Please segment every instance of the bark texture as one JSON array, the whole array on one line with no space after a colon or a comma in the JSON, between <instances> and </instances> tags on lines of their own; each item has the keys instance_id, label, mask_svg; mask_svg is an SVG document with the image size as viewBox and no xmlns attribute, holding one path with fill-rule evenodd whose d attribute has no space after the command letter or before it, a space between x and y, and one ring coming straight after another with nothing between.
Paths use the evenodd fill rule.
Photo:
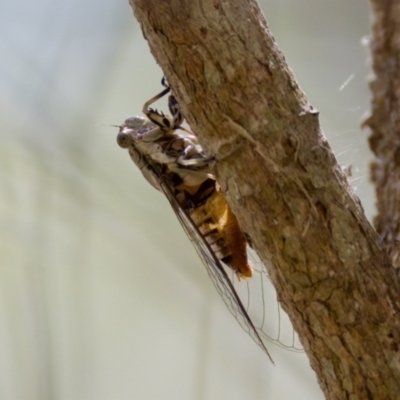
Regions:
<instances>
[{"instance_id":1,"label":"bark texture","mask_svg":"<svg viewBox=\"0 0 400 400\"><path fill-rule=\"evenodd\" d=\"M372 96L371 107L371 115L363 124L371 129L372 133L369 139L370 146L376 157L371 166L371 177L376 186L378 214L374 221L375 227L386 245L391 259L395 268L400 269L400 138L400 0L371 0L374 13L374 19L372 35L370 44L374 77L370 84Z\"/></svg>"},{"instance_id":2,"label":"bark texture","mask_svg":"<svg viewBox=\"0 0 400 400\"><path fill-rule=\"evenodd\" d=\"M362 209L319 126L318 113L308 102L295 80L275 42L256 3L251 0L172 0L165 2L154 0L130 0L153 54L165 73L191 127L198 135L207 153L216 157L215 169L224 192L243 229L251 238L255 248L267 267L282 305L289 315L316 372L322 389L328 399L398 399L400 391L400 362L399 343L400 333L399 294L396 275L380 243L379 237L364 216Z\"/></svg>"}]
</instances>

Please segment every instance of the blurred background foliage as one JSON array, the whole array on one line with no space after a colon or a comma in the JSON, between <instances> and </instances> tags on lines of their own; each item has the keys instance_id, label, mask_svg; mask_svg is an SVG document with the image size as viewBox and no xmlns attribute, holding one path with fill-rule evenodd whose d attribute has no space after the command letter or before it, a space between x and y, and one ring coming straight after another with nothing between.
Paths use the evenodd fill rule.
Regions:
<instances>
[{"instance_id":1,"label":"blurred background foliage","mask_svg":"<svg viewBox=\"0 0 400 400\"><path fill-rule=\"evenodd\" d=\"M296 354L269 346L277 366L273 367L266 356L239 327L218 296L195 253L164 198L150 187L115 141L117 129L103 125L121 123L126 117L140 113L143 102L159 92L162 73L149 52L147 44L127 2L93 1L3 0L1 20L0 121L1 126L0 189L0 399L46 400L205 399L323 399L305 354ZM368 180L368 163L371 157L366 143L367 133L359 130L361 116L368 110L368 53L363 45L369 33L369 12L366 2L303 0L263 0L261 4L273 33L310 102L318 109L324 130L341 164L352 165L352 183L370 219L374 214L374 196Z\"/></svg>"}]
</instances>

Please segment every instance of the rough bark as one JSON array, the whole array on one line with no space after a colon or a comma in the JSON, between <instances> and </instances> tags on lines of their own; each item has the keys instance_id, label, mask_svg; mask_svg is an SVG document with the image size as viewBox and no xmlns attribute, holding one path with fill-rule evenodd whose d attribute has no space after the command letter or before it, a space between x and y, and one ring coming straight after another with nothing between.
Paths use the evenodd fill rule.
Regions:
<instances>
[{"instance_id":1,"label":"rough bark","mask_svg":"<svg viewBox=\"0 0 400 400\"><path fill-rule=\"evenodd\" d=\"M372 96L370 117L363 123L371 129L372 133L369 139L370 146L376 157L371 166L371 177L376 186L378 214L374 221L374 225L385 243L392 261L395 268L400 268L400 158L400 1L396 0L371 0L374 13L374 19L372 35L370 45L374 77L370 84Z\"/></svg>"},{"instance_id":2,"label":"rough bark","mask_svg":"<svg viewBox=\"0 0 400 400\"><path fill-rule=\"evenodd\" d=\"M190 125L199 137L207 153L216 157L215 169L224 192L244 231L249 234L256 249L266 266L279 295L279 300L290 317L319 380L327 399L396 399L400 392L400 357L398 343L400 335L399 302L397 278L377 235L364 216L362 209L319 126L318 113L308 102L295 80L275 42L256 3L251 0L171 0L167 2L152 0L129 0L153 53L168 79Z\"/></svg>"}]
</instances>

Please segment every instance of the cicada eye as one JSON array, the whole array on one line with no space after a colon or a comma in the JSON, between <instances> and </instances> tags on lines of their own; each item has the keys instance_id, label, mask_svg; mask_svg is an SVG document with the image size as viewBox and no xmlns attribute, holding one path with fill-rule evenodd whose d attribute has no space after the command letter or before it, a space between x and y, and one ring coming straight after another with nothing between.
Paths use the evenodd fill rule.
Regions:
<instances>
[{"instance_id":1,"label":"cicada eye","mask_svg":"<svg viewBox=\"0 0 400 400\"><path fill-rule=\"evenodd\" d=\"M128 133L124 132L124 130L122 130L118 133L117 137L117 141L118 145L122 148L127 148L129 147L131 143L131 139Z\"/></svg>"}]
</instances>

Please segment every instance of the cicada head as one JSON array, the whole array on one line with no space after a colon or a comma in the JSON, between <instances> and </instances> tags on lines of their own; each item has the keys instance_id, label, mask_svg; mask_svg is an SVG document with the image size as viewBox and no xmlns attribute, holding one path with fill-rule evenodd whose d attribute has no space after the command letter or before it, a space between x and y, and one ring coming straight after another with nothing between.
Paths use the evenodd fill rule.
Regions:
<instances>
[{"instance_id":1,"label":"cicada head","mask_svg":"<svg viewBox=\"0 0 400 400\"><path fill-rule=\"evenodd\" d=\"M153 142L159 139L164 133L154 123L143 117L137 116L126 119L122 125L120 126L120 130L117 136L117 142L120 147L124 148L128 148L136 143L140 141Z\"/></svg>"},{"instance_id":2,"label":"cicada head","mask_svg":"<svg viewBox=\"0 0 400 400\"><path fill-rule=\"evenodd\" d=\"M137 138L137 135L141 129L145 126L145 122L149 121L142 117L133 117L125 120L123 124L120 126L120 130L117 136L117 142L120 147L124 148L128 148L134 143Z\"/></svg>"}]
</instances>

